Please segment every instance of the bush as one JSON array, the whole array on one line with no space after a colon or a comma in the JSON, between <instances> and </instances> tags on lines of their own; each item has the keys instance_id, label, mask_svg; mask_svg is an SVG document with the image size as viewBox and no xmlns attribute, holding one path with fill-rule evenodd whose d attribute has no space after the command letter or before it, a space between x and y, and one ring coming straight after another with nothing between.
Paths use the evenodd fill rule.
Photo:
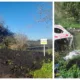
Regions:
<instances>
[{"instance_id":1,"label":"bush","mask_svg":"<svg viewBox=\"0 0 80 80\"><path fill-rule=\"evenodd\" d=\"M33 51L35 52L31 51L23 51L19 50L21 51L15 50L11 50L6 48L4 49L0 49L0 66L1 64L0 69L0 73L3 74L11 74L16 76L14 77L34 77L28 73L30 72L38 69L40 69L42 67L44 59L45 59L42 52ZM48 54L47 52L46 54Z\"/></svg>"},{"instance_id":2,"label":"bush","mask_svg":"<svg viewBox=\"0 0 80 80\"><path fill-rule=\"evenodd\" d=\"M41 68L42 66L43 60L43 56L41 52L37 52L23 51L17 51L6 49L1 49L0 52L0 60L1 60L0 64L2 65L2 63L4 67L5 66L9 67L9 71L11 72L8 72L16 75L16 77L24 76L22 75L26 73L27 73L31 70L35 70ZM7 68L6 68L4 72L5 73Z\"/></svg>"},{"instance_id":3,"label":"bush","mask_svg":"<svg viewBox=\"0 0 80 80\"><path fill-rule=\"evenodd\" d=\"M54 54L55 65L56 64L59 62L60 58L60 54L56 52Z\"/></svg>"},{"instance_id":4,"label":"bush","mask_svg":"<svg viewBox=\"0 0 80 80\"><path fill-rule=\"evenodd\" d=\"M4 45L6 44L1 43L0 44L0 49L3 48L7 47Z\"/></svg>"},{"instance_id":5,"label":"bush","mask_svg":"<svg viewBox=\"0 0 80 80\"><path fill-rule=\"evenodd\" d=\"M76 78L80 77L80 71L79 67L75 64L68 70L65 69L67 68L63 69L62 69L59 71L61 76L64 78Z\"/></svg>"},{"instance_id":6,"label":"bush","mask_svg":"<svg viewBox=\"0 0 80 80\"><path fill-rule=\"evenodd\" d=\"M58 71L59 76L56 77L62 76L64 78L79 78L80 76L80 56L77 56L72 59L67 61L61 60L59 62L59 69L58 67L59 73Z\"/></svg>"},{"instance_id":7,"label":"bush","mask_svg":"<svg viewBox=\"0 0 80 80\"><path fill-rule=\"evenodd\" d=\"M52 62L50 63L44 63L41 69L37 70L33 72L33 77L36 78L52 78Z\"/></svg>"}]
</instances>

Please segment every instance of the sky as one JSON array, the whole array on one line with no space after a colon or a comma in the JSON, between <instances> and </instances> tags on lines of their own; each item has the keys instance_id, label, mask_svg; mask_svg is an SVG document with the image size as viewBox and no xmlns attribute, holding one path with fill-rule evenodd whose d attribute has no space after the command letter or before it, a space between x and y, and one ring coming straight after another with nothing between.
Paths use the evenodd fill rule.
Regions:
<instances>
[{"instance_id":1,"label":"sky","mask_svg":"<svg viewBox=\"0 0 80 80\"><path fill-rule=\"evenodd\" d=\"M48 22L38 22L38 21L41 17L40 18L39 10L42 4L43 6L43 3L45 7L43 8L46 10L50 8L50 12L51 11L53 10L49 7L47 2L42 2L44 3L38 2L0 2L0 19L4 21L5 25L5 28L8 24L8 28L11 32L15 33L19 33L27 35L28 39L34 40L38 40L43 38L52 39L52 21L49 20ZM41 15L42 17L45 16L45 13Z\"/></svg>"}]
</instances>

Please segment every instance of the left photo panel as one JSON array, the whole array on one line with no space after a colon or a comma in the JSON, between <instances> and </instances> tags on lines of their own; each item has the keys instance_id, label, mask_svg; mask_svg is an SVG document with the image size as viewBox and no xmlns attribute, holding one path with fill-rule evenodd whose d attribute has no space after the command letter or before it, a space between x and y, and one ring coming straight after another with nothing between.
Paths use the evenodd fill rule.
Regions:
<instances>
[{"instance_id":1,"label":"left photo panel","mask_svg":"<svg viewBox=\"0 0 80 80\"><path fill-rule=\"evenodd\" d=\"M0 78L52 78L53 76L53 69L52 49L52 12L53 2L0 2Z\"/></svg>"}]
</instances>

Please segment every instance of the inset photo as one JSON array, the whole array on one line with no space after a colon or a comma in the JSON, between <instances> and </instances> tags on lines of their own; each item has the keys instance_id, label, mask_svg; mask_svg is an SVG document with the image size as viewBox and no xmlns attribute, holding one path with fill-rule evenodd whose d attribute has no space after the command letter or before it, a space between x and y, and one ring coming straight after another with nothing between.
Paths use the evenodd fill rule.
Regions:
<instances>
[{"instance_id":1,"label":"inset photo","mask_svg":"<svg viewBox=\"0 0 80 80\"><path fill-rule=\"evenodd\" d=\"M55 21L54 28L54 51L55 49L54 54L54 77L57 78L80 78L80 2L54 2L54 23Z\"/></svg>"},{"instance_id":2,"label":"inset photo","mask_svg":"<svg viewBox=\"0 0 80 80\"><path fill-rule=\"evenodd\" d=\"M53 71L52 66L53 63L52 58L52 2L31 2L27 1L23 2L16 2L12 1L14 2L0 2L0 78L51 78L52 80L52 75Z\"/></svg>"}]
</instances>

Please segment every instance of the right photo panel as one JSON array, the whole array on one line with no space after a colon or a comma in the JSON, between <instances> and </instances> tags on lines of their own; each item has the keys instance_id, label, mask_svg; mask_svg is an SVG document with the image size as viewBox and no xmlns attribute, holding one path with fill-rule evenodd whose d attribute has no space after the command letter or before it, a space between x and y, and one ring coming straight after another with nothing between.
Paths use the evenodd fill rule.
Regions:
<instances>
[{"instance_id":1,"label":"right photo panel","mask_svg":"<svg viewBox=\"0 0 80 80\"><path fill-rule=\"evenodd\" d=\"M54 2L54 19L55 23L54 28L54 51L55 49L54 54L54 77L57 78L80 78L80 2Z\"/></svg>"}]
</instances>

